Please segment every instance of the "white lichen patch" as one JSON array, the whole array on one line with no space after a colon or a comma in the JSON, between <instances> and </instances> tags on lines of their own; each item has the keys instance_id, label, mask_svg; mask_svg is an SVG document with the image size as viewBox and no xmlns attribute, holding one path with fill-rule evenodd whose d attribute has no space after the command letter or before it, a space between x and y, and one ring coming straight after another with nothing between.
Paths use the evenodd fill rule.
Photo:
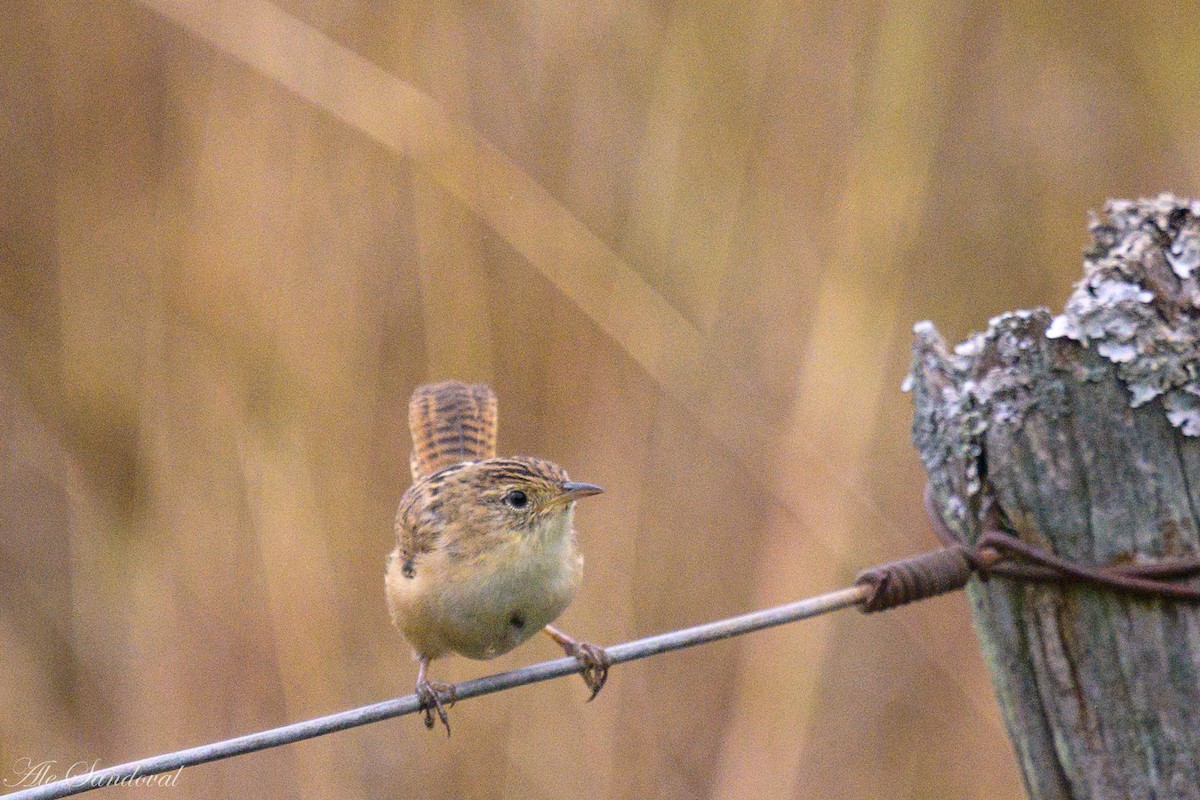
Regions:
<instances>
[{"instance_id":1,"label":"white lichen patch","mask_svg":"<svg viewBox=\"0 0 1200 800\"><path fill-rule=\"evenodd\" d=\"M1039 408L1047 416L1056 416L1065 406L1059 387L1054 383L1031 384L1030 374L1044 372L1044 356L1037 344L1051 317L1046 308L1011 312L992 319L986 332L971 336L950 351L932 324L924 321L914 326L915 342L913 370L905 382L907 389L916 392L913 438L930 476L945 476L954 489L945 511L963 523L968 507L952 497L973 498L983 489L983 444L991 427L1019 426L1032 408Z\"/></svg>"},{"instance_id":2,"label":"white lichen patch","mask_svg":"<svg viewBox=\"0 0 1200 800\"><path fill-rule=\"evenodd\" d=\"M1164 396L1164 405L1167 410L1168 419L1186 435L1191 436L1200 436L1200 398L1191 391L1171 391Z\"/></svg>"},{"instance_id":3,"label":"white lichen patch","mask_svg":"<svg viewBox=\"0 0 1200 800\"><path fill-rule=\"evenodd\" d=\"M1131 406L1137 407L1161 396L1169 420L1187 435L1200 435L1200 285L1200 200L1184 200L1165 194L1153 199L1109 202L1106 219L1093 218L1090 227L1094 240L1085 262L1085 275L1045 334L1050 338L1066 338L1090 347L1117 367L1117 373L1129 390Z\"/></svg>"},{"instance_id":4,"label":"white lichen patch","mask_svg":"<svg viewBox=\"0 0 1200 800\"><path fill-rule=\"evenodd\" d=\"M1200 265L1200 233L1193 226L1181 231L1166 252L1166 257L1176 275L1182 279L1187 279Z\"/></svg>"}]
</instances>

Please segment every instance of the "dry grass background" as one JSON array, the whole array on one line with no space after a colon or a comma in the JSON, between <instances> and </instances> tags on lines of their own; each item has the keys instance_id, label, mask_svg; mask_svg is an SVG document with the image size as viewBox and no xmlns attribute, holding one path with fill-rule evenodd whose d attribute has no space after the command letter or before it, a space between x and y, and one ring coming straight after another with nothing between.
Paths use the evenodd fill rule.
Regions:
<instances>
[{"instance_id":1,"label":"dry grass background","mask_svg":"<svg viewBox=\"0 0 1200 800\"><path fill-rule=\"evenodd\" d=\"M1086 212L1109 197L1198 191L1200 30L1178 4L1097 2L1056 10L1031 2L558 3L111 0L97 4L8 1L0 34L0 774L11 781L21 759L114 763L408 693L416 670L387 620L381 585L395 502L407 484L406 396L418 382L452 376L491 382L501 397L501 451L547 455L609 492L579 508L588 577L562 626L597 642L617 642L833 588L864 566L931 546L918 499L923 475L908 442L909 400L900 393L913 321L931 317L956 340L1005 308L1060 304L1079 272ZM851 613L621 667L593 705L573 678L458 705L451 740L409 718L183 772L175 788L104 789L108 797L664 797L1020 797L1021 787L961 595L872 618ZM437 664L437 677L456 680L557 655L542 641L486 665L454 658Z\"/></svg>"}]
</instances>

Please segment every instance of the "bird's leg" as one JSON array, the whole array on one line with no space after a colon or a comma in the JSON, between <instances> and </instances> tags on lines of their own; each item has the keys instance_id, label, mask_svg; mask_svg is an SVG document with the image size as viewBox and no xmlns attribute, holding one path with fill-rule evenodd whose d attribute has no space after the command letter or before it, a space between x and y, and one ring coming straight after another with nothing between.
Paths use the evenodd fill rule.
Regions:
<instances>
[{"instance_id":1,"label":"bird's leg","mask_svg":"<svg viewBox=\"0 0 1200 800\"><path fill-rule=\"evenodd\" d=\"M562 647L567 655L574 657L581 665L581 676L591 692L588 702L595 698L604 685L611 662L604 649L596 645L579 641L548 624L543 630Z\"/></svg>"},{"instance_id":2,"label":"bird's leg","mask_svg":"<svg viewBox=\"0 0 1200 800\"><path fill-rule=\"evenodd\" d=\"M416 692L425 714L424 723L426 728L433 729L435 712L450 736L450 729L446 708L453 705L455 701L455 689L452 684L434 683L427 679L426 674L430 659L422 656L419 660L419 666L416 684Z\"/></svg>"}]
</instances>

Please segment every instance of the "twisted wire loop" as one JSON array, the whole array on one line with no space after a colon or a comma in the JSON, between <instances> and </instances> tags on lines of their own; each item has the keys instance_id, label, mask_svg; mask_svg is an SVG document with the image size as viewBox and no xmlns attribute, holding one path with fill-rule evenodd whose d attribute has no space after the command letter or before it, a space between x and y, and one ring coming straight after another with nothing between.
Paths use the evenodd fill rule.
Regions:
<instances>
[{"instance_id":1,"label":"twisted wire loop","mask_svg":"<svg viewBox=\"0 0 1200 800\"><path fill-rule=\"evenodd\" d=\"M894 562L875 566L860 573L855 580L855 585L871 587L872 591L859 606L864 613L882 611L963 588L976 570L970 550L967 546L952 546Z\"/></svg>"},{"instance_id":2,"label":"twisted wire loop","mask_svg":"<svg viewBox=\"0 0 1200 800\"><path fill-rule=\"evenodd\" d=\"M881 611L963 588L973 573L985 580L993 575L1025 582L1075 583L1115 592L1182 601L1200 602L1200 587L1177 583L1200 575L1200 557L1178 558L1149 563L1097 567L1077 563L1045 551L1003 530L997 510L993 507L985 514L984 531L973 546L961 542L945 523L935 504L931 487L926 485L925 506L936 534L945 546L941 549L866 570L856 578L855 585L872 587L872 592L861 604L864 613Z\"/></svg>"}]
</instances>

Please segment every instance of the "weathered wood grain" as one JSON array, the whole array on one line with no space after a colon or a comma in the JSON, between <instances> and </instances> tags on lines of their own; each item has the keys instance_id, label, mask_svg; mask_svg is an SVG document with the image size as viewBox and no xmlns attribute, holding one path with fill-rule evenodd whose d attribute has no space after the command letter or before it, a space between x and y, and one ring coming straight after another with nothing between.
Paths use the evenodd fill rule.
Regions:
<instances>
[{"instance_id":1,"label":"weathered wood grain","mask_svg":"<svg viewBox=\"0 0 1200 800\"><path fill-rule=\"evenodd\" d=\"M1105 220L1093 220L1083 279L1059 317L1044 309L1010 313L992 320L987 330L950 351L930 323L917 325L911 381L915 405L914 438L948 524L970 541L979 535L978 514L982 504L997 501L1023 539L1085 564L1104 565L1194 555L1200 548L1200 431L1197 328L1200 292L1193 270L1200 266L1200 204L1164 196L1152 200L1110 202ZM1034 798L1200 798L1200 608L1192 605L1126 597L1087 588L1021 584L996 578L969 585L976 626L1029 794Z\"/></svg>"}]
</instances>

